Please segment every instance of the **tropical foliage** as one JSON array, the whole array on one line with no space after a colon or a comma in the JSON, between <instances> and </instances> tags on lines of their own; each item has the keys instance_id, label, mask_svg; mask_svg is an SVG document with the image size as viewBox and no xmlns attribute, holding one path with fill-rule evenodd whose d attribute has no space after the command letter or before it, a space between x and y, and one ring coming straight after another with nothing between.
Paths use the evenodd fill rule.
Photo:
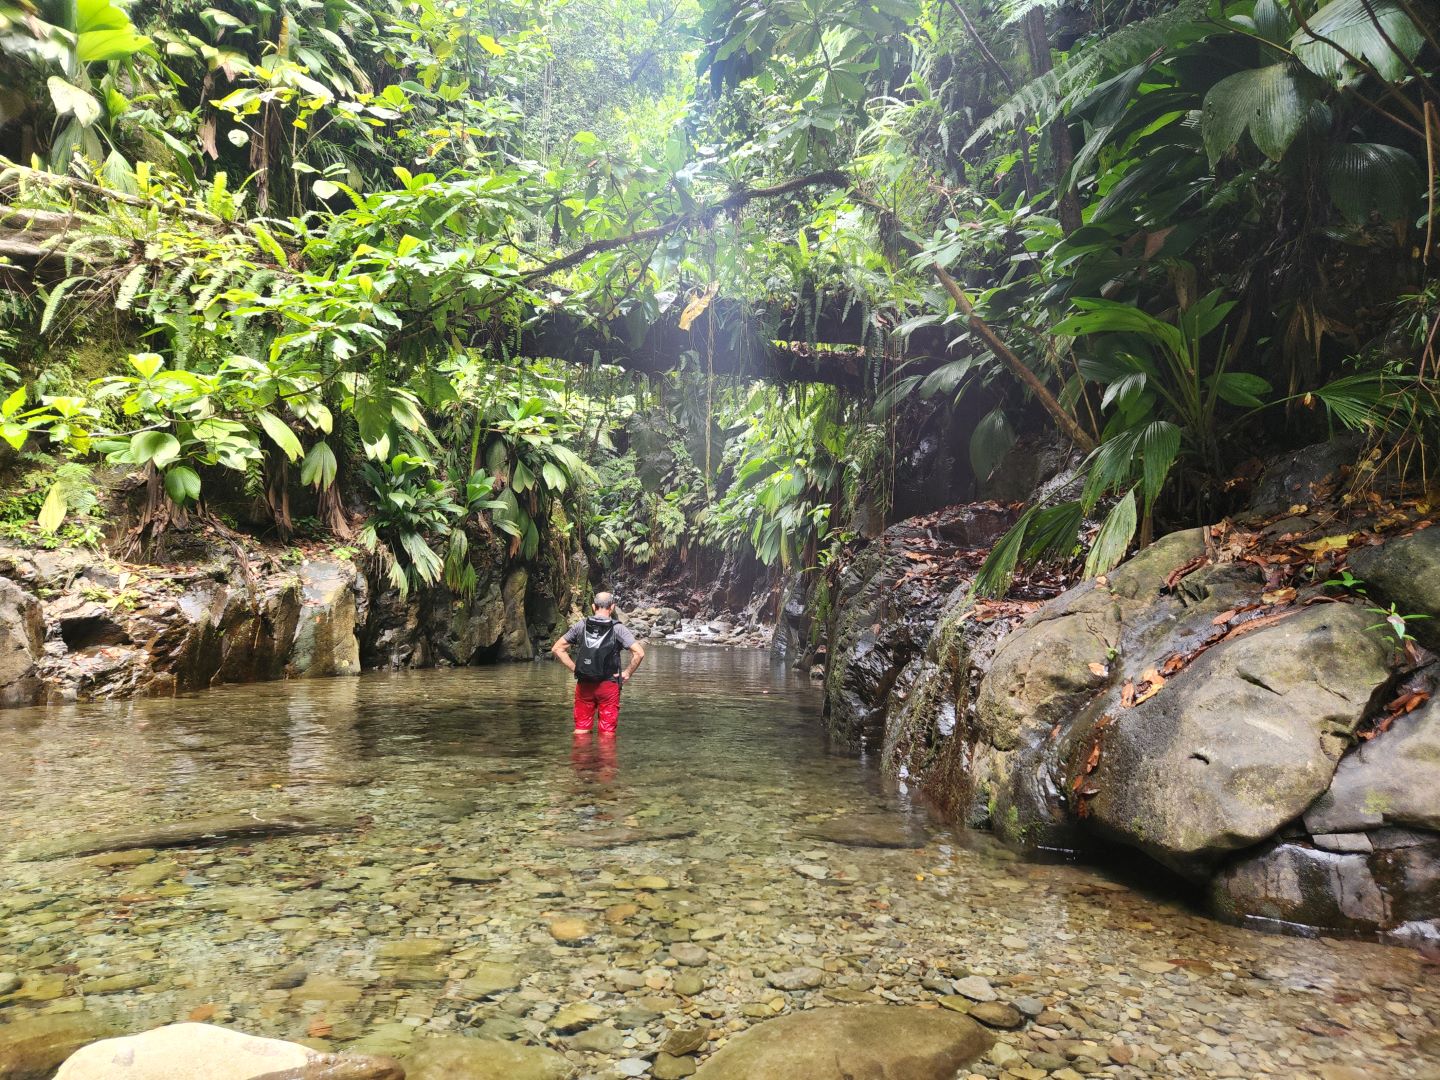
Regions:
<instances>
[{"instance_id":1,"label":"tropical foliage","mask_svg":"<svg viewBox=\"0 0 1440 1080\"><path fill-rule=\"evenodd\" d=\"M1241 456L1343 427L1364 431L1394 468L1428 478L1436 432L1436 173L1440 142L1440 19L1415 0L1138 0L1134 3L941 0L558 0L465 5L217 0L217 5L3 2L0 19L0 431L29 477L35 459L136 472L147 491L133 546L214 512L217 497L238 488L257 498L282 539L304 518L373 546L395 585L474 589L477 544L529 561L571 528L595 556L646 564L704 546L795 569L815 565L843 534L858 502L885 506L898 419L917 397L940 401L969 436L973 477L955 477L957 498L994 468L1018 433L1050 428L1081 451L1084 477L1066 500L1030 508L988 562L981 584L999 592L1020 560L1083 550L1093 575L1167 527L1227 511L1228 479ZM635 486L644 462L611 463L630 415L660 408L688 443L659 484ZM52 535L85 500L59 471L36 513ZM752 377L781 352L827 386L757 388ZM656 325L682 335L658 376L647 354ZM598 364L602 354L656 377L642 385Z\"/></svg>"}]
</instances>

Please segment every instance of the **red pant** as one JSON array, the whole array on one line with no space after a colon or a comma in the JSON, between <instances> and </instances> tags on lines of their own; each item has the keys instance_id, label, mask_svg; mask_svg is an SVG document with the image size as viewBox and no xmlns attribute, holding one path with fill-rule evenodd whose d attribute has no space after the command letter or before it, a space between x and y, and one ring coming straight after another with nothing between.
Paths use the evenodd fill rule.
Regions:
<instances>
[{"instance_id":1,"label":"red pant","mask_svg":"<svg viewBox=\"0 0 1440 1080\"><path fill-rule=\"evenodd\" d=\"M574 726L577 731L589 732L592 728L597 710L599 715L600 731L613 733L617 727L620 697L620 684L613 679L600 682L577 681L575 685L574 708Z\"/></svg>"}]
</instances>

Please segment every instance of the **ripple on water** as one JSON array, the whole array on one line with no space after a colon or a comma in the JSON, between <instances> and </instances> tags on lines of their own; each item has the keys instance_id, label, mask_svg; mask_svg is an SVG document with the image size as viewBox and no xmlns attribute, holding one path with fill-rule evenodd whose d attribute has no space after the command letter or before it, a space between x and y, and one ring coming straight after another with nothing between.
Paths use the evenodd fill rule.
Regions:
<instances>
[{"instance_id":1,"label":"ripple on water","mask_svg":"<svg viewBox=\"0 0 1440 1080\"><path fill-rule=\"evenodd\" d=\"M1024 1017L976 1072L1108 1069L1118 1076L1426 1076L1435 1069L1437 982L1415 954L1360 943L1271 937L1214 923L1179 904L1071 865L1023 863L981 837L943 830L857 760L826 748L817 691L756 652L657 648L626 693L618 739L571 739L565 673L553 663L233 687L185 698L0 713L0 1022L83 1007L130 1030L192 1017L269 1035L403 1054L431 1034L460 1032L550 1044L596 1075L628 1075L682 1030L703 1054L727 1034L797 1008L901 1001L964 1010L993 996L1007 1024ZM87 833L235 814L341 822L333 832L228 839L24 863L16 855Z\"/></svg>"}]
</instances>

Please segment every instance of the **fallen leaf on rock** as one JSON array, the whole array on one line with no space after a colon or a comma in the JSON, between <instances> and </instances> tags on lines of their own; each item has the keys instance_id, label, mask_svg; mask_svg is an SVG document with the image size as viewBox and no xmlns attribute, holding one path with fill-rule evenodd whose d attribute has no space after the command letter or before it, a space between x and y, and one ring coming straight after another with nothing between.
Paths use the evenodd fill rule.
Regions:
<instances>
[{"instance_id":1,"label":"fallen leaf on rock","mask_svg":"<svg viewBox=\"0 0 1440 1080\"><path fill-rule=\"evenodd\" d=\"M1098 677L1105 677L1108 673L1108 668L1104 665L1097 662L1092 662L1087 665L1091 673Z\"/></svg>"},{"instance_id":2,"label":"fallen leaf on rock","mask_svg":"<svg viewBox=\"0 0 1440 1080\"><path fill-rule=\"evenodd\" d=\"M1127 679L1122 687L1121 698L1121 704L1123 708L1129 708L1134 705L1136 698L1136 689L1133 681Z\"/></svg>"},{"instance_id":3,"label":"fallen leaf on rock","mask_svg":"<svg viewBox=\"0 0 1440 1080\"><path fill-rule=\"evenodd\" d=\"M1286 587L1262 594L1262 600L1268 604L1273 604L1286 603L1295 599L1297 593L1295 587Z\"/></svg>"},{"instance_id":4,"label":"fallen leaf on rock","mask_svg":"<svg viewBox=\"0 0 1440 1080\"><path fill-rule=\"evenodd\" d=\"M1142 684L1143 688L1134 699L1134 704L1138 705L1156 695L1165 684L1165 680L1156 669L1152 667L1146 670L1142 675Z\"/></svg>"},{"instance_id":5,"label":"fallen leaf on rock","mask_svg":"<svg viewBox=\"0 0 1440 1080\"><path fill-rule=\"evenodd\" d=\"M1350 546L1355 534L1336 535L1324 537L1311 543L1298 545L1303 549L1318 555L1329 551L1342 550Z\"/></svg>"},{"instance_id":6,"label":"fallen leaf on rock","mask_svg":"<svg viewBox=\"0 0 1440 1080\"><path fill-rule=\"evenodd\" d=\"M187 1015L187 1019L192 1022L202 1023L208 1021L214 1017L217 1011L217 1006L212 1003L207 1003L193 1008Z\"/></svg>"}]
</instances>

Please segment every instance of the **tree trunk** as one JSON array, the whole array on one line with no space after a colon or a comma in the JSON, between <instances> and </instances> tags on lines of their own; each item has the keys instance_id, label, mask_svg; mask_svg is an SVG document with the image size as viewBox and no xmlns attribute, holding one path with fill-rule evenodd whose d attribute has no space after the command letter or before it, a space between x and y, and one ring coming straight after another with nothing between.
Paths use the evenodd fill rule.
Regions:
<instances>
[{"instance_id":1,"label":"tree trunk","mask_svg":"<svg viewBox=\"0 0 1440 1080\"><path fill-rule=\"evenodd\" d=\"M1067 121L1062 117L1051 124L1049 132L1052 149L1054 181L1059 220L1064 233L1069 236L1083 224L1080 204L1068 176L1074 157L1074 149ZM1025 18L1025 38L1034 76L1039 77L1050 72L1052 68L1048 38L1045 27L1043 9L1037 5L1031 8Z\"/></svg>"}]
</instances>

